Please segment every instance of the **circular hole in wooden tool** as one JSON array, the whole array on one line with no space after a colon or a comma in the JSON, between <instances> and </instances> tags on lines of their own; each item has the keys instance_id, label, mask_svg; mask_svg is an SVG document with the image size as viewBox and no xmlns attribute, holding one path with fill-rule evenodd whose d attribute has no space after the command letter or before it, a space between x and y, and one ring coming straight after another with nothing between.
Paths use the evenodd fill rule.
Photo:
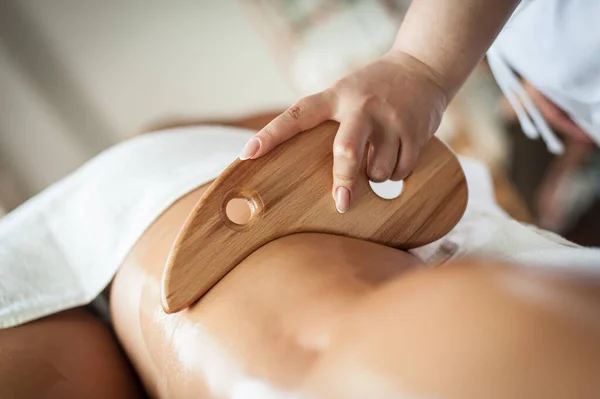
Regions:
<instances>
[{"instance_id":1,"label":"circular hole in wooden tool","mask_svg":"<svg viewBox=\"0 0 600 399\"><path fill-rule=\"evenodd\" d=\"M252 217L254 211L254 207L251 201L245 198L235 197L228 201L225 210L226 215L228 219L232 222L237 225L244 225L248 223Z\"/></svg>"},{"instance_id":2,"label":"circular hole in wooden tool","mask_svg":"<svg viewBox=\"0 0 600 399\"><path fill-rule=\"evenodd\" d=\"M370 181L369 180L369 184L373 192L378 196L385 199L393 199L397 198L402 194L404 182L402 181L393 181L389 180L384 182L378 183Z\"/></svg>"}]
</instances>

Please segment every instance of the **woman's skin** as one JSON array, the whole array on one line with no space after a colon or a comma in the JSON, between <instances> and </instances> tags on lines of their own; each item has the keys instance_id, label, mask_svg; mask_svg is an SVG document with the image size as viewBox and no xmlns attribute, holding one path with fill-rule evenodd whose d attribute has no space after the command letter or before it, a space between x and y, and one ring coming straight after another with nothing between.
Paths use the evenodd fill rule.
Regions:
<instances>
[{"instance_id":1,"label":"woman's skin","mask_svg":"<svg viewBox=\"0 0 600 399\"><path fill-rule=\"evenodd\" d=\"M111 310L117 334L151 397L264 398L461 398L597 398L600 393L600 291L596 282L538 272L512 266L477 263L450 264L437 268L424 267L408 253L370 243L331 235L307 234L290 236L268 243L242 262L191 308L169 316L160 307L160 279L169 248L187 215L203 192L201 188L176 203L155 222L130 253L112 284Z\"/></svg>"},{"instance_id":2,"label":"woman's skin","mask_svg":"<svg viewBox=\"0 0 600 399\"><path fill-rule=\"evenodd\" d=\"M403 252L365 242L324 235L296 235L272 242L248 257L192 308L174 315L165 315L160 308L159 293L161 270L176 233L205 188L200 188L180 200L159 218L134 247L112 286L112 314L118 335L151 397L248 397L273 398L294 390L313 398L407 397L398 393L415 392L426 398L598 397L594 376L598 375L598 288L592 284L533 274L509 266L451 265L431 270L420 265L417 259ZM84 311L77 308L0 332L0 398L138 398L141 394L133 374L109 328ZM249 118L245 127L259 129L266 121ZM248 210L238 207L239 217Z\"/></svg>"},{"instance_id":3,"label":"woman's skin","mask_svg":"<svg viewBox=\"0 0 600 399\"><path fill-rule=\"evenodd\" d=\"M133 399L141 397L141 391L134 373L109 328L82 309L73 309L9 329L0 329L0 399L30 399L34 398L55 399L77 399L81 398L100 399L112 398L117 399Z\"/></svg>"},{"instance_id":4,"label":"woman's skin","mask_svg":"<svg viewBox=\"0 0 600 399\"><path fill-rule=\"evenodd\" d=\"M164 263L178 230L205 188L200 188L177 202L159 218L135 245L112 285L111 311L118 337L151 397L172 398L250 397L271 398L455 398L599 398L600 391L600 291L596 281L562 277L511 266L476 263L449 264L436 268L426 267L408 253L366 242L322 234L293 235L270 243L249 256L190 309L168 316L160 309L160 281ZM0 398L57 397L137 398L140 393L130 369L107 328L82 310L72 310L0 332Z\"/></svg>"},{"instance_id":5,"label":"woman's skin","mask_svg":"<svg viewBox=\"0 0 600 399\"><path fill-rule=\"evenodd\" d=\"M419 263L417 259L403 252L361 241L322 235L296 236L277 241L250 256L189 310L172 315L164 314L160 306L160 282L168 252L182 224L203 192L203 187L180 200L159 218L135 246L114 280L111 295L111 311L117 334L150 393L159 397L189 397L201 393L207 397L218 392L230 393L253 380L262 381L284 390L297 387L324 347L328 345L328 335L340 314L373 287ZM240 219L248 209L239 203L234 211ZM323 250L330 247L336 251L331 257ZM369 271L362 265L371 264Z\"/></svg>"},{"instance_id":6,"label":"woman's skin","mask_svg":"<svg viewBox=\"0 0 600 399\"><path fill-rule=\"evenodd\" d=\"M588 398L600 398L600 317L600 290L597 282L587 283L530 271L514 266L463 262L434 269L426 269L396 278L359 302L337 327L331 341L332 345L315 366L305 384L320 394L312 397L355 399L373 397L384 399L403 398L479 399Z\"/></svg>"},{"instance_id":7,"label":"woman's skin","mask_svg":"<svg viewBox=\"0 0 600 399\"><path fill-rule=\"evenodd\" d=\"M0 329L0 399L20 399L43 398L47 399L112 398L134 399L143 396L136 376L110 328L82 308L62 312L18 326L6 329ZM217 121L213 123L224 125L259 130L278 113L266 113L232 120ZM187 125L180 120L175 122L162 122L159 128L164 129ZM190 121L189 125L211 124L210 120ZM160 130L157 125L150 131Z\"/></svg>"}]
</instances>

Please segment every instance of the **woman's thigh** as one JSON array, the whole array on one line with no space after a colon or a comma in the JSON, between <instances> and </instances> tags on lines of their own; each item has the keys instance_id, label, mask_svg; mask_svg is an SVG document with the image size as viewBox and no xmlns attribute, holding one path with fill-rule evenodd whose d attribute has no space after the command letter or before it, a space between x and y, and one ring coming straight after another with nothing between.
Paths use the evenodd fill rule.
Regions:
<instances>
[{"instance_id":1,"label":"woman's thigh","mask_svg":"<svg viewBox=\"0 0 600 399\"><path fill-rule=\"evenodd\" d=\"M108 328L92 316L81 309L74 309L57 314L16 327L0 330L0 399L58 398L62 399L75 398L131 398L142 397L137 381L126 359L121 352L116 341Z\"/></svg>"}]
</instances>

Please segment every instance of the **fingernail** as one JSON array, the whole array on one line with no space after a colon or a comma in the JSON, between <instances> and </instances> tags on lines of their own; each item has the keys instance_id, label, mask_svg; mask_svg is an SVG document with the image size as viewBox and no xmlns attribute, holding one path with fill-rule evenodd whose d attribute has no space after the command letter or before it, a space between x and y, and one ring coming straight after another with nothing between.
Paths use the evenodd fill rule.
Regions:
<instances>
[{"instance_id":1,"label":"fingernail","mask_svg":"<svg viewBox=\"0 0 600 399\"><path fill-rule=\"evenodd\" d=\"M348 210L350 201L350 193L348 189L344 187L338 187L336 191L335 201L336 205L336 207L339 213L344 213Z\"/></svg>"},{"instance_id":2,"label":"fingernail","mask_svg":"<svg viewBox=\"0 0 600 399\"><path fill-rule=\"evenodd\" d=\"M257 153L260 148L260 142L257 138L252 138L245 145L239 158L242 160L246 160L251 158Z\"/></svg>"}]
</instances>

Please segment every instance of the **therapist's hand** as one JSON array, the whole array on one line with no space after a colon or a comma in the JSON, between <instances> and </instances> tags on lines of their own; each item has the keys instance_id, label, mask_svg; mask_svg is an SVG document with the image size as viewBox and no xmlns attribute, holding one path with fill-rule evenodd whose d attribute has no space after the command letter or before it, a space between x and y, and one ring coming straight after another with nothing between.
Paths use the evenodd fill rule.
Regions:
<instances>
[{"instance_id":1,"label":"therapist's hand","mask_svg":"<svg viewBox=\"0 0 600 399\"><path fill-rule=\"evenodd\" d=\"M334 141L333 153L334 157L332 194L339 212L345 212L351 204L356 179L363 156L368 155L368 176L373 181L402 180L410 173L416 164L421 146L426 143L437 130L448 101L448 96L443 89L435 72L423 63L403 52L394 52L385 55L376 61L342 79L325 91L302 99L258 132L246 145L240 159L254 159L266 154L276 146L303 131L314 127L327 120L336 120L341 124ZM370 146L366 155L367 142Z\"/></svg>"},{"instance_id":2,"label":"therapist's hand","mask_svg":"<svg viewBox=\"0 0 600 399\"><path fill-rule=\"evenodd\" d=\"M247 144L240 158L247 159L260 157L285 140L328 119L340 121L340 128L334 141L333 194L339 212L345 212L350 206L357 172L368 141L370 145L368 156L368 176L376 182L391 178L397 180L405 178L415 165L421 147L436 131L446 105L481 59L513 11L519 0L413 0L404 18L392 49L382 58L341 80L329 89L301 100L263 129Z\"/></svg>"}]
</instances>

